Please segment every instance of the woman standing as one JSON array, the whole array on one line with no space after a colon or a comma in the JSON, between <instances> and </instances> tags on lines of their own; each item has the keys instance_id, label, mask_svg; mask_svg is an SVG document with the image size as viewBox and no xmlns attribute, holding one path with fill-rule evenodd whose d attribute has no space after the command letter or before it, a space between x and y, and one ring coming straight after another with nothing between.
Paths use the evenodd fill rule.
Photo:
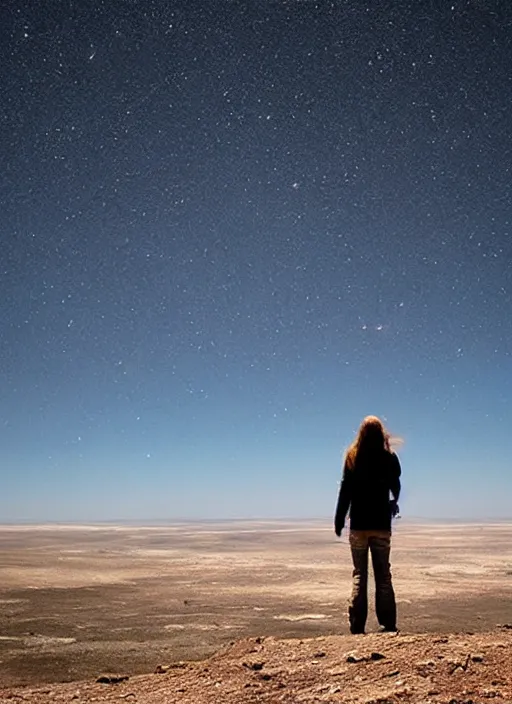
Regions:
<instances>
[{"instance_id":1,"label":"woman standing","mask_svg":"<svg viewBox=\"0 0 512 704\"><path fill-rule=\"evenodd\" d=\"M391 538L391 520L398 512L401 467L397 455L390 449L390 437L380 419L374 416L368 416L363 421L355 439L346 452L341 485L335 515L335 530L337 537L341 535L347 514L350 508L350 542L353 564L353 588L349 608L350 629L353 634L364 633L367 616L368 551L371 555L376 587L375 606L378 621L383 631L396 631L396 605L389 562Z\"/></svg>"}]
</instances>

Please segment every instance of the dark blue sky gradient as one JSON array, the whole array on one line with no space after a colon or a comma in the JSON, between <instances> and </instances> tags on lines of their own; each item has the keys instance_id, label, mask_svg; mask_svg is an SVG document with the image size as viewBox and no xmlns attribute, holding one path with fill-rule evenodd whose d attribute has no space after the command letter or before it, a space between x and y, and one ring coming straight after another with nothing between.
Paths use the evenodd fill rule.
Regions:
<instances>
[{"instance_id":1,"label":"dark blue sky gradient","mask_svg":"<svg viewBox=\"0 0 512 704\"><path fill-rule=\"evenodd\" d=\"M474 518L511 516L512 277L511 180L512 10L507 2L279 2L50 1L45 3L11 3L1 10L2 92L1 133L0 463L3 480L0 520L288 516L331 515L335 501L341 453L366 413L380 414L403 439L404 515Z\"/></svg>"}]
</instances>

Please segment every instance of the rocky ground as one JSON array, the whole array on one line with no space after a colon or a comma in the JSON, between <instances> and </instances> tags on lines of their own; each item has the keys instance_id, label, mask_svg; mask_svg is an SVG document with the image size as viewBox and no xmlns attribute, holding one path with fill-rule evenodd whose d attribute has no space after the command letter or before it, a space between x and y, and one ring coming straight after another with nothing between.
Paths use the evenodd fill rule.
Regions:
<instances>
[{"instance_id":1,"label":"rocky ground","mask_svg":"<svg viewBox=\"0 0 512 704\"><path fill-rule=\"evenodd\" d=\"M512 626L504 625L491 632L474 634L370 634L363 636L330 636L305 639L248 638L235 642L206 661L155 665L155 674L130 677L128 673L102 673L95 681L58 684L37 687L0 689L0 703L27 702L32 704L63 703L84 704L92 702L126 702L138 704L190 704L289 703L338 702L365 704L429 703L440 704L512 703Z\"/></svg>"}]
</instances>

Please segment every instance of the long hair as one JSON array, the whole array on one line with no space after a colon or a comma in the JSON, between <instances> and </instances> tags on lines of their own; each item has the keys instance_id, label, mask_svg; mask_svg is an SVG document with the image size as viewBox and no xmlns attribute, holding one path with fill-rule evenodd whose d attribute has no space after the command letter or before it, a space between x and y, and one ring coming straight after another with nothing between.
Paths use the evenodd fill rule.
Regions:
<instances>
[{"instance_id":1,"label":"long hair","mask_svg":"<svg viewBox=\"0 0 512 704\"><path fill-rule=\"evenodd\" d=\"M352 443L347 449L345 457L345 464L348 469L353 470L358 459L364 456L374 456L384 452L392 452L392 444L400 444L400 438L392 438L390 434L382 422L378 417L370 415L364 418L360 426L356 437Z\"/></svg>"}]
</instances>

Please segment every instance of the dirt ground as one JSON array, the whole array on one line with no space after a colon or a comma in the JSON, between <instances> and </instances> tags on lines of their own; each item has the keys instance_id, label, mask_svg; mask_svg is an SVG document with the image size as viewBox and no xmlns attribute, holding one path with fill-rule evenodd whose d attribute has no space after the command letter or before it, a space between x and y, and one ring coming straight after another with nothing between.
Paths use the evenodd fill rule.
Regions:
<instances>
[{"instance_id":1,"label":"dirt ground","mask_svg":"<svg viewBox=\"0 0 512 704\"><path fill-rule=\"evenodd\" d=\"M493 704L509 704L512 700L512 625L488 633L468 634L369 634L361 636L320 636L302 639L246 638L222 649L207 660L158 667L152 675L104 674L95 680L41 685L33 687L0 688L0 704L11 704L16 701L32 704L88 704L95 702L103 704L130 702L134 704L425 704L484 704L492 700Z\"/></svg>"},{"instance_id":2,"label":"dirt ground","mask_svg":"<svg viewBox=\"0 0 512 704\"><path fill-rule=\"evenodd\" d=\"M95 678L102 672L128 672L132 675L154 671L156 664L205 658L227 644L245 637L307 638L348 633L345 604L350 591L351 567L347 537L336 540L329 520L312 522L241 522L140 526L0 526L0 687ZM397 522L393 540L392 565L402 634L443 632L476 633L492 630L496 625L512 621L512 523L431 525ZM373 616L367 630L377 629Z\"/></svg>"}]
</instances>

